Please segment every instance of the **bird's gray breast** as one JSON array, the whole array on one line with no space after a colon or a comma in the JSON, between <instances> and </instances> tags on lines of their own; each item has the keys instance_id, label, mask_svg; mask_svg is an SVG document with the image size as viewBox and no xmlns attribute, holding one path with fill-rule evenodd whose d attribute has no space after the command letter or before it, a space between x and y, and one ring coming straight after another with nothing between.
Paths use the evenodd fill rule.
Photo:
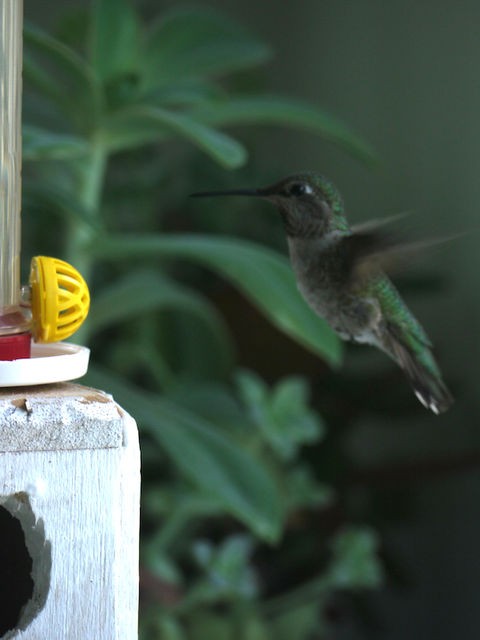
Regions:
<instances>
[{"instance_id":1,"label":"bird's gray breast","mask_svg":"<svg viewBox=\"0 0 480 640\"><path fill-rule=\"evenodd\" d=\"M372 330L379 321L379 310L377 301L361 297L345 282L338 242L341 238L341 232L333 232L320 238L288 238L291 263L297 282L298 289L308 304L319 316L323 317L342 338L355 340L359 342L373 342Z\"/></svg>"}]
</instances>

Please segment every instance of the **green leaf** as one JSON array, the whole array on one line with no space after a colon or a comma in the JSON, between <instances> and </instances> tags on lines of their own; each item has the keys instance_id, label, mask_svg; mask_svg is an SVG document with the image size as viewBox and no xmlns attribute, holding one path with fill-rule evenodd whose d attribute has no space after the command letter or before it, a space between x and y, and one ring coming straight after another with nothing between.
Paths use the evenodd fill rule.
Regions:
<instances>
[{"instance_id":1,"label":"green leaf","mask_svg":"<svg viewBox=\"0 0 480 640\"><path fill-rule=\"evenodd\" d=\"M89 327L91 331L96 331L118 322L135 319L152 311L165 310L173 310L188 314L202 323L207 333L206 348L208 348L209 360L203 358L199 365L206 364L212 371L217 370L225 374L231 369L233 362L233 348L227 328L222 318L207 300L195 292L171 280L155 271L147 270L135 270L101 292L94 297L89 315ZM203 334L199 334L197 323L197 330L189 332L192 342L198 341ZM181 357L180 349L176 349L175 359L185 368L185 358ZM183 344L181 349L186 350L189 344ZM204 376L205 367L199 370ZM135 305L129 304L130 300L135 300ZM178 318L175 325L181 324Z\"/></svg>"},{"instance_id":2,"label":"green leaf","mask_svg":"<svg viewBox=\"0 0 480 640\"><path fill-rule=\"evenodd\" d=\"M217 126L244 124L265 125L281 125L293 127L314 133L343 147L353 155L370 165L378 164L378 155L368 143L356 134L337 118L310 104L294 99L281 96L269 95L262 96L238 97L208 103L203 103L192 111L192 116L204 123Z\"/></svg>"},{"instance_id":3,"label":"green leaf","mask_svg":"<svg viewBox=\"0 0 480 640\"><path fill-rule=\"evenodd\" d=\"M374 588L379 586L383 577L383 570L377 555L378 543L378 534L369 528L350 526L339 533L334 539L332 543L333 557L325 578L328 584L333 588Z\"/></svg>"},{"instance_id":4,"label":"green leaf","mask_svg":"<svg viewBox=\"0 0 480 640\"><path fill-rule=\"evenodd\" d=\"M224 332L225 340L220 340L221 336L216 334L212 325L204 322L198 322L199 318L179 310L172 310L164 320L163 340L160 345L166 357L171 369L176 375L178 384L182 385L186 380L200 382L206 379L221 380L226 378L232 370L233 361L231 345L228 341L226 332ZM228 351L224 349L225 342L229 346Z\"/></svg>"},{"instance_id":5,"label":"green leaf","mask_svg":"<svg viewBox=\"0 0 480 640\"><path fill-rule=\"evenodd\" d=\"M167 85L163 86L151 91L148 95L148 103L153 105L168 106L190 106L211 102L224 97L225 93L219 86L199 80L186 80L178 79L177 81L173 81Z\"/></svg>"},{"instance_id":6,"label":"green leaf","mask_svg":"<svg viewBox=\"0 0 480 640\"><path fill-rule=\"evenodd\" d=\"M270 57L271 51L269 47L245 31L242 27L213 11L194 9L184 9L171 12L154 25L146 41L143 68L145 87L151 87L177 80L224 74L258 65L262 63Z\"/></svg>"},{"instance_id":7,"label":"green leaf","mask_svg":"<svg viewBox=\"0 0 480 640\"><path fill-rule=\"evenodd\" d=\"M318 441L323 434L323 424L319 416L308 407L308 392L306 380L296 377L290 377L280 381L270 393L263 380L251 372L241 371L236 377L240 392L253 421L257 426L265 440L280 459L285 460L293 460L301 445Z\"/></svg>"},{"instance_id":8,"label":"green leaf","mask_svg":"<svg viewBox=\"0 0 480 640\"><path fill-rule=\"evenodd\" d=\"M177 403L205 418L220 428L235 432L244 435L248 427L245 412L229 387L225 384L210 380L199 381L195 380L191 385L187 382L168 390L170 398Z\"/></svg>"},{"instance_id":9,"label":"green leaf","mask_svg":"<svg viewBox=\"0 0 480 640\"><path fill-rule=\"evenodd\" d=\"M193 614L189 616L187 624L188 630L188 640L234 640L235 637L232 623L230 619L224 615L216 613L210 613L209 609L205 607L199 607Z\"/></svg>"},{"instance_id":10,"label":"green leaf","mask_svg":"<svg viewBox=\"0 0 480 640\"><path fill-rule=\"evenodd\" d=\"M51 100L67 114L75 125L84 131L90 131L98 119L102 106L103 97L98 80L90 66L72 50L54 38L38 29L31 26L24 26L25 49L24 60L24 75L41 94Z\"/></svg>"},{"instance_id":11,"label":"green leaf","mask_svg":"<svg viewBox=\"0 0 480 640\"><path fill-rule=\"evenodd\" d=\"M101 79L106 81L122 75L134 72L138 66L140 26L138 17L129 0L97 0L93 4L90 42L92 67Z\"/></svg>"},{"instance_id":12,"label":"green leaf","mask_svg":"<svg viewBox=\"0 0 480 640\"><path fill-rule=\"evenodd\" d=\"M111 151L133 148L163 140L173 134L184 138L193 143L219 163L228 168L236 168L245 163L247 155L245 148L236 140L197 121L186 115L156 107L137 105L124 109L114 115L106 122L104 131L108 147Z\"/></svg>"},{"instance_id":13,"label":"green leaf","mask_svg":"<svg viewBox=\"0 0 480 640\"><path fill-rule=\"evenodd\" d=\"M307 381L298 377L289 377L279 382L274 388L271 400L271 412L275 426L274 438L282 439L282 448L285 456L291 451L296 452L297 447L304 444L318 442L323 436L325 429L324 424L320 417L308 406L309 394Z\"/></svg>"},{"instance_id":14,"label":"green leaf","mask_svg":"<svg viewBox=\"0 0 480 640\"><path fill-rule=\"evenodd\" d=\"M278 490L267 469L255 458L205 420L190 412L152 394L144 392L117 378L110 372L103 372L89 368L88 383L113 393L116 398L142 425L171 458L180 472L208 495L217 499L226 511L245 523L258 536L270 542L277 541L281 531L284 515Z\"/></svg>"},{"instance_id":15,"label":"green leaf","mask_svg":"<svg viewBox=\"0 0 480 640\"><path fill-rule=\"evenodd\" d=\"M23 156L23 161L44 160L62 160L83 157L88 151L88 147L85 141L81 138L72 135L58 134L51 131L28 125L24 125L22 130Z\"/></svg>"},{"instance_id":16,"label":"green leaf","mask_svg":"<svg viewBox=\"0 0 480 640\"><path fill-rule=\"evenodd\" d=\"M154 621L151 625L155 630L148 634L148 639L154 638L158 638L162 640L187 640L187 637L179 621L174 617L163 611L158 611L158 606L155 606L153 616L152 615ZM141 637L141 640L147 640L147 635L145 638Z\"/></svg>"},{"instance_id":17,"label":"green leaf","mask_svg":"<svg viewBox=\"0 0 480 640\"><path fill-rule=\"evenodd\" d=\"M98 238L89 250L99 258L135 259L138 255L192 260L219 272L241 290L270 320L273 324L311 350L322 356L331 366L337 366L341 363L342 349L340 341L324 320L318 317L303 300L298 292L293 274L286 258L269 249L238 239L185 234L177 235L172 234L160 236L122 235Z\"/></svg>"},{"instance_id":18,"label":"green leaf","mask_svg":"<svg viewBox=\"0 0 480 640\"><path fill-rule=\"evenodd\" d=\"M213 308L200 295L154 271L148 270L138 270L128 274L123 278L95 296L92 305L89 317L91 331L102 329L109 325L162 308L179 308L195 315L211 326L214 331L222 335L226 333L226 328L220 316L216 314ZM134 298L135 305L128 304Z\"/></svg>"},{"instance_id":19,"label":"green leaf","mask_svg":"<svg viewBox=\"0 0 480 640\"><path fill-rule=\"evenodd\" d=\"M172 585L180 585L182 582L182 577L179 569L172 561L169 557L161 553L159 553L157 549L150 550L148 543L144 542L142 546L142 563L149 567L148 568L157 578L166 583Z\"/></svg>"},{"instance_id":20,"label":"green leaf","mask_svg":"<svg viewBox=\"0 0 480 640\"><path fill-rule=\"evenodd\" d=\"M316 479L314 475L307 466L303 465L294 468L285 475L285 485L287 492L286 499L289 511L296 511L300 508L313 508L322 509L331 506L335 496L333 489L328 485L319 483Z\"/></svg>"},{"instance_id":21,"label":"green leaf","mask_svg":"<svg viewBox=\"0 0 480 640\"><path fill-rule=\"evenodd\" d=\"M301 603L293 607L287 607L271 620L269 625L270 637L276 640L303 640L317 636L317 638L328 638L325 622L319 614L319 605L324 604L319 597L314 602Z\"/></svg>"},{"instance_id":22,"label":"green leaf","mask_svg":"<svg viewBox=\"0 0 480 640\"><path fill-rule=\"evenodd\" d=\"M211 601L243 599L251 599L258 595L258 586L255 574L250 565L250 560L254 550L254 542L250 535L236 534L226 538L216 547L207 540L197 540L193 547L194 558L207 575L196 583L193 589L193 593L196 601Z\"/></svg>"},{"instance_id":23,"label":"green leaf","mask_svg":"<svg viewBox=\"0 0 480 640\"><path fill-rule=\"evenodd\" d=\"M242 620L242 636L243 640L271 640L272 636L268 632L267 627L267 623L252 611L251 613Z\"/></svg>"}]
</instances>

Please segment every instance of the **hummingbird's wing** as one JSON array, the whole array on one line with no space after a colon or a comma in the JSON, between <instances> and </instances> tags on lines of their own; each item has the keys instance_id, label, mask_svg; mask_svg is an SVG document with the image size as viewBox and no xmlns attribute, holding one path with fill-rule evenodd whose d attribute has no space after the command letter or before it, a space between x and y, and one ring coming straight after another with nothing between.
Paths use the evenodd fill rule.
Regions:
<instances>
[{"instance_id":1,"label":"hummingbird's wing","mask_svg":"<svg viewBox=\"0 0 480 640\"><path fill-rule=\"evenodd\" d=\"M406 306L387 274L404 266L411 266L412 258L426 248L436 245L463 234L457 234L448 238L440 238L407 243L401 242L391 234L386 234L372 225L370 229L344 236L339 242L338 253L342 257L343 273L344 282L349 286L374 297L379 301L383 317L388 319L393 317L404 335L406 340L410 337L424 346L431 346L431 342L420 324Z\"/></svg>"},{"instance_id":2,"label":"hummingbird's wing","mask_svg":"<svg viewBox=\"0 0 480 640\"><path fill-rule=\"evenodd\" d=\"M398 246L398 242L391 234L387 234L377 227L362 225L361 229L352 229L352 233L341 237L338 243L338 252L342 257L343 269L345 281L355 284L367 279L385 268L389 252Z\"/></svg>"},{"instance_id":3,"label":"hummingbird's wing","mask_svg":"<svg viewBox=\"0 0 480 640\"><path fill-rule=\"evenodd\" d=\"M437 238L409 242L392 232L384 230L385 222L382 220L369 222L352 228L352 233L342 237L340 251L344 258L344 275L352 284L363 281L380 272L391 273L395 271L399 271L412 265L413 259L420 256L425 250L465 235L463 232Z\"/></svg>"},{"instance_id":4,"label":"hummingbird's wing","mask_svg":"<svg viewBox=\"0 0 480 640\"><path fill-rule=\"evenodd\" d=\"M409 216L414 212L411 211L405 211L393 215L374 219L361 223L352 226L351 229L354 234L372 231L377 231L382 228L400 220L404 219Z\"/></svg>"}]
</instances>

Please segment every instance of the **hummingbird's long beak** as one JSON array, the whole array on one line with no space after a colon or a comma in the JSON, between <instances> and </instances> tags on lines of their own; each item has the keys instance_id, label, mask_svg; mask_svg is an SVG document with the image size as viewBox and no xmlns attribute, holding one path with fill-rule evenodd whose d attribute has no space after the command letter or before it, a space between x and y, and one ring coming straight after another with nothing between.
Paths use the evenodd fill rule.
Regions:
<instances>
[{"instance_id":1,"label":"hummingbird's long beak","mask_svg":"<svg viewBox=\"0 0 480 640\"><path fill-rule=\"evenodd\" d=\"M207 197L230 196L235 196L266 197L270 194L268 188L260 189L238 189L219 191L213 191L197 192L190 194L190 197Z\"/></svg>"}]
</instances>

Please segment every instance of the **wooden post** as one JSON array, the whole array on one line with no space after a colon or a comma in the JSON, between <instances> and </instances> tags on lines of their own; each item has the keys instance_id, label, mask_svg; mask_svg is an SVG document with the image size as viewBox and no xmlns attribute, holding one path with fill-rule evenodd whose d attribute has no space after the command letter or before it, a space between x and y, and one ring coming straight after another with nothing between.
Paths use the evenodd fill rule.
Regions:
<instances>
[{"instance_id":1,"label":"wooden post","mask_svg":"<svg viewBox=\"0 0 480 640\"><path fill-rule=\"evenodd\" d=\"M140 471L138 436L135 422L105 393L78 385L63 383L51 386L0 390L0 637L27 640L133 640L137 638L138 595L138 558Z\"/></svg>"}]
</instances>

